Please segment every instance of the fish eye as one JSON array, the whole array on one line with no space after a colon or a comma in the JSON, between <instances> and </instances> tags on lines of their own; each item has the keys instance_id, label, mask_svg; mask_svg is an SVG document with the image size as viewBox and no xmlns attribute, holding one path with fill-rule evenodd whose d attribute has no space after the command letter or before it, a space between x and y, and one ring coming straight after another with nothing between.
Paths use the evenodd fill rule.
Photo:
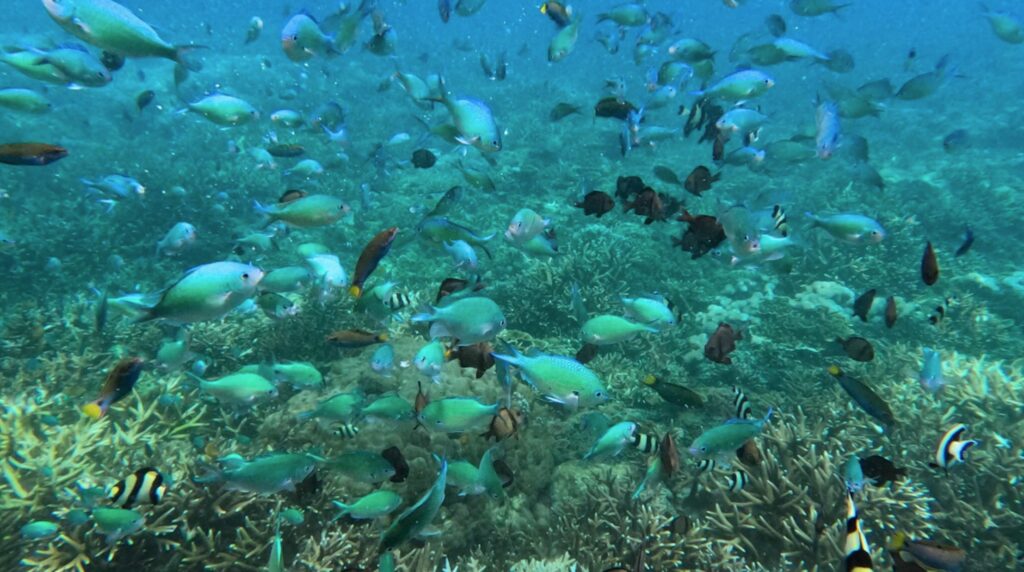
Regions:
<instances>
[{"instance_id":1,"label":"fish eye","mask_svg":"<svg viewBox=\"0 0 1024 572\"><path fill-rule=\"evenodd\" d=\"M706 453L708 450L707 446L702 446L701 445L700 450L702 453Z\"/></svg>"},{"instance_id":2,"label":"fish eye","mask_svg":"<svg viewBox=\"0 0 1024 572\"><path fill-rule=\"evenodd\" d=\"M249 273L243 273L242 276L243 280L248 280L250 276Z\"/></svg>"}]
</instances>

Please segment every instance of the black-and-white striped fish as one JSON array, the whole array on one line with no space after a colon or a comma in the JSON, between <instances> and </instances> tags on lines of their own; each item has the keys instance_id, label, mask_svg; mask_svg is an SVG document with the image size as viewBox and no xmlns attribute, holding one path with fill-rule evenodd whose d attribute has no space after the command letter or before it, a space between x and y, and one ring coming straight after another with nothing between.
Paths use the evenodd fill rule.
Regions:
<instances>
[{"instance_id":1,"label":"black-and-white striped fish","mask_svg":"<svg viewBox=\"0 0 1024 572\"><path fill-rule=\"evenodd\" d=\"M964 463L967 450L979 444L977 441L972 439L965 440L961 439L968 429L967 425L958 423L944 433L937 447L934 460L930 465L936 468L941 468L946 471L954 465L958 463Z\"/></svg>"},{"instance_id":2,"label":"black-and-white striped fish","mask_svg":"<svg viewBox=\"0 0 1024 572\"><path fill-rule=\"evenodd\" d=\"M658 453L660 446L660 440L658 436L654 434L638 433L634 435L633 442L633 446L644 453L649 454Z\"/></svg>"},{"instance_id":3,"label":"black-and-white striped fish","mask_svg":"<svg viewBox=\"0 0 1024 572\"><path fill-rule=\"evenodd\" d=\"M774 230L778 231L782 237L788 236L788 220L785 211L781 205L774 205L772 211L773 226Z\"/></svg>"},{"instance_id":4,"label":"black-and-white striped fish","mask_svg":"<svg viewBox=\"0 0 1024 572\"><path fill-rule=\"evenodd\" d=\"M352 424L341 424L334 429L334 433L343 437L349 439L355 438L359 432L359 428Z\"/></svg>"},{"instance_id":5,"label":"black-and-white striped fish","mask_svg":"<svg viewBox=\"0 0 1024 572\"><path fill-rule=\"evenodd\" d=\"M737 492L743 490L749 481L749 476L744 470L738 470L726 477L726 482L729 492Z\"/></svg>"},{"instance_id":6,"label":"black-and-white striped fish","mask_svg":"<svg viewBox=\"0 0 1024 572\"><path fill-rule=\"evenodd\" d=\"M749 419L752 415L749 402L743 391L739 387L734 386L733 391L734 395L733 402L735 409L735 417L738 419Z\"/></svg>"},{"instance_id":7,"label":"black-and-white striped fish","mask_svg":"<svg viewBox=\"0 0 1024 572\"><path fill-rule=\"evenodd\" d=\"M870 548L860 527L858 512L855 506L852 493L847 493L846 533L844 551L845 572L873 572L873 564L870 553Z\"/></svg>"},{"instance_id":8,"label":"black-and-white striped fish","mask_svg":"<svg viewBox=\"0 0 1024 572\"><path fill-rule=\"evenodd\" d=\"M397 312L411 305L413 302L412 298L404 292L398 290L394 290L384 301L385 305L393 311Z\"/></svg>"},{"instance_id":9,"label":"black-and-white striped fish","mask_svg":"<svg viewBox=\"0 0 1024 572\"><path fill-rule=\"evenodd\" d=\"M138 502L147 502L154 505L158 504L167 490L167 486L161 473L153 467L145 467L137 470L129 476L113 485L108 494L108 498L113 504L125 509L129 509Z\"/></svg>"},{"instance_id":10,"label":"black-and-white striped fish","mask_svg":"<svg viewBox=\"0 0 1024 572\"><path fill-rule=\"evenodd\" d=\"M711 458L701 458L697 463L698 473L708 472L713 470L716 468L717 464L715 460Z\"/></svg>"}]
</instances>

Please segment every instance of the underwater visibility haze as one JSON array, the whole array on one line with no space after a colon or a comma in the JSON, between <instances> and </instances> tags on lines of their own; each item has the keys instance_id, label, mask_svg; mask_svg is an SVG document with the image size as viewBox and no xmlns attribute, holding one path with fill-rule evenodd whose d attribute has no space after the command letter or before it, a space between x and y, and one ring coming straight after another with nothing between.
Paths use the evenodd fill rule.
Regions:
<instances>
[{"instance_id":1,"label":"underwater visibility haze","mask_svg":"<svg viewBox=\"0 0 1024 572\"><path fill-rule=\"evenodd\" d=\"M1024 5L1006 0L955 2L847 0L376 0L328 1L6 0L0 41L0 569L7 571L404 571L408 572L917 571L1024 570L1024 133Z\"/></svg>"}]
</instances>

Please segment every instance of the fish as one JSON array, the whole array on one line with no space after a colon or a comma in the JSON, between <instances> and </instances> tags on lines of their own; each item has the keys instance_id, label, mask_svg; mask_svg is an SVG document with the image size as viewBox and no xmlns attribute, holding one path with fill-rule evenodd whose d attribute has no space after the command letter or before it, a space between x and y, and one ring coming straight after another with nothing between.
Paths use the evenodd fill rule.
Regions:
<instances>
[{"instance_id":1,"label":"fish","mask_svg":"<svg viewBox=\"0 0 1024 572\"><path fill-rule=\"evenodd\" d=\"M725 479L727 490L732 493L738 492L744 489L749 481L749 476L747 472L741 469L739 469L732 474L727 476Z\"/></svg>"},{"instance_id":2,"label":"fish","mask_svg":"<svg viewBox=\"0 0 1024 572\"><path fill-rule=\"evenodd\" d=\"M109 491L107 497L112 504L124 509L130 509L135 503L140 502L156 505L160 503L168 488L163 475L156 469L152 467L145 467L137 470L125 478L114 484Z\"/></svg>"},{"instance_id":3,"label":"fish","mask_svg":"<svg viewBox=\"0 0 1024 572\"><path fill-rule=\"evenodd\" d=\"M330 225L336 222L349 213L351 208L340 199L328 195L312 194L266 206L255 201L254 206L255 210L266 217L264 228L277 221L282 221L291 226L301 228L311 228Z\"/></svg>"},{"instance_id":4,"label":"fish","mask_svg":"<svg viewBox=\"0 0 1024 572\"><path fill-rule=\"evenodd\" d=\"M480 435L485 439L493 438L498 442L508 439L512 437L519 438L519 429L525 425L526 421L526 415L521 409L511 409L508 407L502 407L493 417L488 427L488 430Z\"/></svg>"},{"instance_id":5,"label":"fish","mask_svg":"<svg viewBox=\"0 0 1024 572\"><path fill-rule=\"evenodd\" d=\"M108 544L113 544L122 538L141 530L145 522L145 518L138 512L134 510L115 508L94 508L91 513L92 519L95 524L95 530L105 535Z\"/></svg>"},{"instance_id":6,"label":"fish","mask_svg":"<svg viewBox=\"0 0 1024 572\"><path fill-rule=\"evenodd\" d=\"M955 154L962 152L971 146L970 135L965 129L956 129L948 134L943 138L942 145L946 153Z\"/></svg>"},{"instance_id":7,"label":"fish","mask_svg":"<svg viewBox=\"0 0 1024 572\"><path fill-rule=\"evenodd\" d=\"M52 105L46 97L39 93L30 89L18 88L5 88L0 90L0 107L36 114L41 114L46 113L52 110Z\"/></svg>"},{"instance_id":8,"label":"fish","mask_svg":"<svg viewBox=\"0 0 1024 572\"><path fill-rule=\"evenodd\" d=\"M549 111L549 120L553 122L557 122L573 114L580 114L581 106L563 102L559 102Z\"/></svg>"},{"instance_id":9,"label":"fish","mask_svg":"<svg viewBox=\"0 0 1024 572\"><path fill-rule=\"evenodd\" d=\"M894 561L897 557L904 563L912 563L924 570L947 572L960 572L966 562L967 556L966 552L960 548L924 539L912 540L903 532L897 532L887 547L894 556Z\"/></svg>"},{"instance_id":10,"label":"fish","mask_svg":"<svg viewBox=\"0 0 1024 572\"><path fill-rule=\"evenodd\" d=\"M567 26L571 23L573 14L573 9L571 5L555 0L543 2L540 7L541 14L547 15L559 28L563 28Z\"/></svg>"},{"instance_id":11,"label":"fish","mask_svg":"<svg viewBox=\"0 0 1024 572\"><path fill-rule=\"evenodd\" d=\"M448 352L450 356L449 359L457 359L461 368L472 368L476 370L475 375L476 379L480 379L485 374L487 370L494 366L495 362L492 356L493 347L487 342L480 342L480 343L453 348Z\"/></svg>"},{"instance_id":12,"label":"fish","mask_svg":"<svg viewBox=\"0 0 1024 572\"><path fill-rule=\"evenodd\" d=\"M809 212L804 214L812 221L812 227L821 228L837 239L853 244L878 244L886 237L885 229L875 220L864 215L847 213L819 216Z\"/></svg>"},{"instance_id":13,"label":"fish","mask_svg":"<svg viewBox=\"0 0 1024 572\"><path fill-rule=\"evenodd\" d=\"M983 2L980 7L984 16L988 19L993 33L1001 40L1010 44L1019 44L1024 43L1024 27L1018 18L1006 12L990 10Z\"/></svg>"},{"instance_id":14,"label":"fish","mask_svg":"<svg viewBox=\"0 0 1024 572\"><path fill-rule=\"evenodd\" d=\"M628 446L634 443L637 430L637 426L635 422L624 421L616 424L607 429L597 440L594 444L583 456L583 460L609 456L613 457L618 455Z\"/></svg>"},{"instance_id":15,"label":"fish","mask_svg":"<svg viewBox=\"0 0 1024 572\"><path fill-rule=\"evenodd\" d=\"M271 156L281 158L289 158L301 156L305 153L305 149L301 144L289 143L277 143L267 147L266 150ZM283 203L290 202L309 195L305 191L297 190L291 190L286 192L278 202ZM280 200L285 198L285 194L289 196L289 200ZM297 195L294 193L301 193L301 195Z\"/></svg>"},{"instance_id":16,"label":"fish","mask_svg":"<svg viewBox=\"0 0 1024 572\"><path fill-rule=\"evenodd\" d=\"M923 389L933 395L941 391L947 383L943 377L943 368L940 354L931 348L923 347L923 359L922 368L918 378Z\"/></svg>"},{"instance_id":17,"label":"fish","mask_svg":"<svg viewBox=\"0 0 1024 572\"><path fill-rule=\"evenodd\" d=\"M683 184L684 188L689 192L695 196L700 197L702 193L712 189L712 184L721 178L721 173L712 174L706 166L701 165L694 168L687 176Z\"/></svg>"},{"instance_id":18,"label":"fish","mask_svg":"<svg viewBox=\"0 0 1024 572\"><path fill-rule=\"evenodd\" d=\"M895 324L898 318L898 313L897 304L894 296L889 296L886 301L886 305L884 313L884 318L886 326L891 329Z\"/></svg>"},{"instance_id":19,"label":"fish","mask_svg":"<svg viewBox=\"0 0 1024 572\"><path fill-rule=\"evenodd\" d=\"M961 244L957 249L954 256L957 257L967 254L973 245L975 237L973 231L969 226L965 226L964 237Z\"/></svg>"},{"instance_id":20,"label":"fish","mask_svg":"<svg viewBox=\"0 0 1024 572\"><path fill-rule=\"evenodd\" d=\"M852 336L846 339L840 338L836 338L836 342L842 347L847 356L856 361L865 362L869 362L873 360L875 355L874 349L871 343L864 338L856 336Z\"/></svg>"},{"instance_id":21,"label":"fish","mask_svg":"<svg viewBox=\"0 0 1024 572\"><path fill-rule=\"evenodd\" d=\"M110 406L130 394L143 370L144 363L142 359L137 357L123 358L112 367L105 379L100 392L100 397L81 407L84 414L93 419L99 419L106 414Z\"/></svg>"},{"instance_id":22,"label":"fish","mask_svg":"<svg viewBox=\"0 0 1024 572\"><path fill-rule=\"evenodd\" d=\"M668 167L662 165L658 165L653 168L654 175L662 181L668 184L683 186L683 182L673 170Z\"/></svg>"},{"instance_id":23,"label":"fish","mask_svg":"<svg viewBox=\"0 0 1024 572\"><path fill-rule=\"evenodd\" d=\"M435 519L444 501L447 476L448 464L446 459L435 457L440 466L437 479L418 501L404 511L392 521L390 525L381 535L379 546L379 552L383 553L396 549L412 539L420 535Z\"/></svg>"},{"instance_id":24,"label":"fish","mask_svg":"<svg viewBox=\"0 0 1024 572\"><path fill-rule=\"evenodd\" d=\"M397 446L391 446L381 452L381 456L390 463L395 472L388 481L402 484L408 477L410 469L409 465L401 451Z\"/></svg>"},{"instance_id":25,"label":"fish","mask_svg":"<svg viewBox=\"0 0 1024 572\"><path fill-rule=\"evenodd\" d=\"M655 434L640 433L636 432L633 437L631 445L641 452L647 454L651 454L658 453L661 445L660 438Z\"/></svg>"},{"instance_id":26,"label":"fish","mask_svg":"<svg viewBox=\"0 0 1024 572\"><path fill-rule=\"evenodd\" d=\"M434 166L438 158L429 150L425 149L416 149L412 155L412 163L415 168L422 169L428 169Z\"/></svg>"},{"instance_id":27,"label":"fish","mask_svg":"<svg viewBox=\"0 0 1024 572\"><path fill-rule=\"evenodd\" d=\"M932 286L938 281L940 272L936 254L931 242L928 241L921 260L921 273L922 281L928 286Z\"/></svg>"},{"instance_id":28,"label":"fish","mask_svg":"<svg viewBox=\"0 0 1024 572\"><path fill-rule=\"evenodd\" d=\"M348 504L337 501L331 501L340 512L333 518L332 522L346 516L356 520L372 520L389 515L401 505L403 498L393 491L379 490L364 496Z\"/></svg>"},{"instance_id":29,"label":"fish","mask_svg":"<svg viewBox=\"0 0 1024 572\"><path fill-rule=\"evenodd\" d=\"M387 342L389 336L385 333L374 333L366 330L358 329L335 330L326 337L327 341L340 347L347 349L354 349Z\"/></svg>"},{"instance_id":30,"label":"fish","mask_svg":"<svg viewBox=\"0 0 1024 572\"><path fill-rule=\"evenodd\" d=\"M748 100L763 94L775 85L775 80L765 73L755 69L745 69L736 71L720 80L709 88L691 93L697 97L706 97L710 99L720 99L732 101Z\"/></svg>"},{"instance_id":31,"label":"fish","mask_svg":"<svg viewBox=\"0 0 1024 572\"><path fill-rule=\"evenodd\" d=\"M873 572L873 565L870 549L865 536L860 527L859 517L852 493L847 492L846 499L846 532L844 544L844 563L846 572Z\"/></svg>"},{"instance_id":32,"label":"fish","mask_svg":"<svg viewBox=\"0 0 1024 572\"><path fill-rule=\"evenodd\" d=\"M876 393L865 383L848 375L835 365L830 365L828 369L829 374L836 378L840 385L861 409L880 422L883 426L890 428L895 426L896 421L892 411L887 402Z\"/></svg>"},{"instance_id":33,"label":"fish","mask_svg":"<svg viewBox=\"0 0 1024 572\"><path fill-rule=\"evenodd\" d=\"M441 379L441 374L444 363L448 360L450 353L448 349L438 340L434 340L421 347L416 354L412 362L419 373L426 377L430 378L433 383L440 383Z\"/></svg>"},{"instance_id":34,"label":"fish","mask_svg":"<svg viewBox=\"0 0 1024 572\"><path fill-rule=\"evenodd\" d=\"M594 215L599 218L606 214L614 209L615 203L614 198L610 195L602 191L593 190L587 193L580 202L579 200L573 205L577 208L582 208L585 216Z\"/></svg>"},{"instance_id":35,"label":"fish","mask_svg":"<svg viewBox=\"0 0 1024 572\"><path fill-rule=\"evenodd\" d=\"M410 319L412 323L430 323L430 338L450 337L457 340L457 345L462 346L493 340L507 325L506 319L499 306L489 298L481 296L472 296L459 299L441 306L428 307L425 311L413 315Z\"/></svg>"},{"instance_id":36,"label":"fish","mask_svg":"<svg viewBox=\"0 0 1024 572\"><path fill-rule=\"evenodd\" d=\"M595 105L595 117L612 118L620 119L624 121L628 118L630 113L635 113L640 110L633 104L625 100L615 96L609 96L601 99Z\"/></svg>"},{"instance_id":37,"label":"fish","mask_svg":"<svg viewBox=\"0 0 1024 572\"><path fill-rule=\"evenodd\" d=\"M452 8L451 0L438 0L438 10L440 18L444 23L448 23L451 14Z\"/></svg>"},{"instance_id":38,"label":"fish","mask_svg":"<svg viewBox=\"0 0 1024 572\"><path fill-rule=\"evenodd\" d=\"M772 14L765 18L765 25L771 35L777 38L784 36L787 30L787 26L784 18L778 14Z\"/></svg>"},{"instance_id":39,"label":"fish","mask_svg":"<svg viewBox=\"0 0 1024 572\"><path fill-rule=\"evenodd\" d=\"M620 26L640 26L648 22L650 17L645 6L641 3L634 3L626 2L613 7L608 11L597 14L597 22L611 21Z\"/></svg>"},{"instance_id":40,"label":"fish","mask_svg":"<svg viewBox=\"0 0 1024 572\"><path fill-rule=\"evenodd\" d=\"M868 315L873 304L877 293L876 289L872 288L862 294L855 299L853 307L853 316L859 317L864 322L868 322Z\"/></svg>"},{"instance_id":41,"label":"fish","mask_svg":"<svg viewBox=\"0 0 1024 572\"><path fill-rule=\"evenodd\" d=\"M728 323L720 322L714 332L710 334L704 348L704 354L707 359L713 362L725 365L732 365L732 358L728 355L736 349L736 341L743 339L742 331L735 330Z\"/></svg>"},{"instance_id":42,"label":"fish","mask_svg":"<svg viewBox=\"0 0 1024 572\"><path fill-rule=\"evenodd\" d=\"M360 430L356 425L349 423L342 424L334 428L333 433L347 439L354 439L358 434Z\"/></svg>"},{"instance_id":43,"label":"fish","mask_svg":"<svg viewBox=\"0 0 1024 572\"><path fill-rule=\"evenodd\" d=\"M727 422L707 430L700 434L692 443L688 450L691 455L698 459L714 459L718 463L727 467L730 463L730 459L740 447L762 433L772 414L772 410L770 408L763 419L731 419Z\"/></svg>"},{"instance_id":44,"label":"fish","mask_svg":"<svg viewBox=\"0 0 1024 572\"><path fill-rule=\"evenodd\" d=\"M271 453L248 461L236 454L218 458L219 469L209 474L194 479L198 483L223 482L226 489L266 495L274 494L283 491L292 491L316 470L318 461L312 455L289 453Z\"/></svg>"},{"instance_id":45,"label":"fish","mask_svg":"<svg viewBox=\"0 0 1024 572\"><path fill-rule=\"evenodd\" d=\"M907 101L922 99L933 94L951 78L956 76L957 68L949 64L949 56L945 55L937 62L933 71L922 73L906 81L897 91L894 96L899 99Z\"/></svg>"},{"instance_id":46,"label":"fish","mask_svg":"<svg viewBox=\"0 0 1024 572\"><path fill-rule=\"evenodd\" d=\"M582 336L585 343L601 346L619 343L631 340L641 332L657 333L659 329L646 324L636 323L622 317L611 315L600 315L589 319L582 327Z\"/></svg>"},{"instance_id":47,"label":"fish","mask_svg":"<svg viewBox=\"0 0 1024 572\"><path fill-rule=\"evenodd\" d=\"M156 256L177 256L190 247L195 243L197 237L196 228L191 224L187 222L177 222L156 245Z\"/></svg>"},{"instance_id":48,"label":"fish","mask_svg":"<svg viewBox=\"0 0 1024 572\"><path fill-rule=\"evenodd\" d=\"M349 450L327 460L323 466L328 469L339 472L345 476L355 481L366 484L377 484L388 480L396 474L397 470L393 462L382 455L372 451L360 450Z\"/></svg>"},{"instance_id":49,"label":"fish","mask_svg":"<svg viewBox=\"0 0 1024 572\"><path fill-rule=\"evenodd\" d=\"M968 426L962 423L957 423L945 432L940 439L935 453L933 462L929 462L929 466L942 469L948 474L950 468L959 463L966 463L966 453L973 447L979 446L979 442L973 439L964 440L963 436L968 430Z\"/></svg>"},{"instance_id":50,"label":"fish","mask_svg":"<svg viewBox=\"0 0 1024 572\"><path fill-rule=\"evenodd\" d=\"M592 361L600 354L600 346L585 342L577 352L574 357L578 362L584 365Z\"/></svg>"},{"instance_id":51,"label":"fish","mask_svg":"<svg viewBox=\"0 0 1024 572\"><path fill-rule=\"evenodd\" d=\"M187 373L198 382L200 390L204 393L212 396L222 403L230 405L240 409L252 406L258 402L279 396L277 388L271 381L256 373L241 371L213 380L205 380L189 372Z\"/></svg>"},{"instance_id":52,"label":"fish","mask_svg":"<svg viewBox=\"0 0 1024 572\"><path fill-rule=\"evenodd\" d=\"M280 38L282 49L290 61L304 63L320 53L334 54L338 53L335 44L335 38L323 33L318 22L307 12L303 11L294 15L287 21L282 29Z\"/></svg>"},{"instance_id":53,"label":"fish","mask_svg":"<svg viewBox=\"0 0 1024 572\"><path fill-rule=\"evenodd\" d=\"M737 386L733 386L733 404L735 408L735 419L750 419L752 414L748 399L744 392Z\"/></svg>"},{"instance_id":54,"label":"fish","mask_svg":"<svg viewBox=\"0 0 1024 572\"><path fill-rule=\"evenodd\" d=\"M474 398L466 397L449 397L429 402L418 415L420 423L426 428L446 433L462 433L470 431L488 423L498 412L500 408L500 403L484 404Z\"/></svg>"},{"instance_id":55,"label":"fish","mask_svg":"<svg viewBox=\"0 0 1024 572\"><path fill-rule=\"evenodd\" d=\"M42 0L48 14L59 26L72 35L105 51L125 57L141 58L154 57L168 59L195 70L195 63L186 61L186 54L198 46L174 46L163 40L153 27L135 15L133 11L112 0Z\"/></svg>"},{"instance_id":56,"label":"fish","mask_svg":"<svg viewBox=\"0 0 1024 572\"><path fill-rule=\"evenodd\" d=\"M583 407L591 407L606 402L609 398L609 394L595 373L574 359L565 356L544 354L524 355L509 346L510 353L505 354L493 353L495 360L505 363L517 369L523 381L542 394L544 400L573 410Z\"/></svg>"},{"instance_id":57,"label":"fish","mask_svg":"<svg viewBox=\"0 0 1024 572\"><path fill-rule=\"evenodd\" d=\"M193 322L217 320L257 294L258 285L265 273L255 266L229 261L223 261L201 265L190 270L174 284L161 292L149 295L137 306L140 313L137 322L160 319L176 322Z\"/></svg>"},{"instance_id":58,"label":"fish","mask_svg":"<svg viewBox=\"0 0 1024 572\"><path fill-rule=\"evenodd\" d=\"M377 233L364 248L359 257L354 271L352 284L349 289L349 294L358 299L362 295L364 282L369 277L389 251L399 230L396 226Z\"/></svg>"},{"instance_id":59,"label":"fish","mask_svg":"<svg viewBox=\"0 0 1024 572\"><path fill-rule=\"evenodd\" d=\"M895 482L907 476L907 468L897 468L893 462L879 455L873 455L868 457L859 459L859 463L864 474L874 486L880 487L889 482Z\"/></svg>"},{"instance_id":60,"label":"fish","mask_svg":"<svg viewBox=\"0 0 1024 572\"><path fill-rule=\"evenodd\" d=\"M195 112L215 124L226 127L233 127L243 125L258 119L260 113L253 105L241 98L221 93L215 93L206 96L194 102L188 103L182 112L186 111Z\"/></svg>"},{"instance_id":61,"label":"fish","mask_svg":"<svg viewBox=\"0 0 1024 572\"><path fill-rule=\"evenodd\" d=\"M853 494L861 491L865 485L870 482L866 477L862 468L860 459L854 454L844 463L841 470L841 474L848 493Z\"/></svg>"},{"instance_id":62,"label":"fish","mask_svg":"<svg viewBox=\"0 0 1024 572\"><path fill-rule=\"evenodd\" d=\"M722 225L716 217L709 215L693 215L684 209L677 220L688 223L688 228L680 238L673 238L673 245L678 246L683 250L691 253L691 259L696 259L712 251L726 239L726 233Z\"/></svg>"},{"instance_id":63,"label":"fish","mask_svg":"<svg viewBox=\"0 0 1024 572\"><path fill-rule=\"evenodd\" d=\"M36 520L22 526L19 530L20 537L24 540L43 540L56 536L60 529L58 524L52 521Z\"/></svg>"},{"instance_id":64,"label":"fish","mask_svg":"<svg viewBox=\"0 0 1024 572\"><path fill-rule=\"evenodd\" d=\"M63 147L46 143L26 142L19 143L0 144L0 163L22 166L44 166L68 156L68 150Z\"/></svg>"},{"instance_id":65,"label":"fish","mask_svg":"<svg viewBox=\"0 0 1024 572\"><path fill-rule=\"evenodd\" d=\"M137 108L140 112L150 105L155 98L156 94L154 90L144 90L137 95L135 101Z\"/></svg>"},{"instance_id":66,"label":"fish","mask_svg":"<svg viewBox=\"0 0 1024 572\"><path fill-rule=\"evenodd\" d=\"M440 97L429 99L445 106L449 113L453 123L459 133L458 142L463 145L472 146L483 152L496 152L501 150L502 146L501 130L499 130L490 107L482 101L474 99L453 97L448 91L442 77L439 81Z\"/></svg>"},{"instance_id":67,"label":"fish","mask_svg":"<svg viewBox=\"0 0 1024 572\"><path fill-rule=\"evenodd\" d=\"M578 41L581 23L581 18L577 17L569 24L558 31L551 39L548 47L547 56L548 61L554 63L562 61L571 54L574 50Z\"/></svg>"},{"instance_id":68,"label":"fish","mask_svg":"<svg viewBox=\"0 0 1024 572\"><path fill-rule=\"evenodd\" d=\"M264 27L264 23L262 19L254 15L250 20L249 25L247 29L244 43L247 45L257 40L259 37Z\"/></svg>"}]
</instances>

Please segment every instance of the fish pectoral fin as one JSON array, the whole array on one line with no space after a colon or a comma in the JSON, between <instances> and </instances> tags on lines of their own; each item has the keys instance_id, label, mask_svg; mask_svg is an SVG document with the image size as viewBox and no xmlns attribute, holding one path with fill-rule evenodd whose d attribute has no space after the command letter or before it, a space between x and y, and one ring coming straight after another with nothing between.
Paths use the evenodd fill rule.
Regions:
<instances>
[{"instance_id":1,"label":"fish pectoral fin","mask_svg":"<svg viewBox=\"0 0 1024 572\"><path fill-rule=\"evenodd\" d=\"M72 17L70 22L73 26L77 28L83 33L91 37L93 34L91 29L84 21L77 17Z\"/></svg>"}]
</instances>

